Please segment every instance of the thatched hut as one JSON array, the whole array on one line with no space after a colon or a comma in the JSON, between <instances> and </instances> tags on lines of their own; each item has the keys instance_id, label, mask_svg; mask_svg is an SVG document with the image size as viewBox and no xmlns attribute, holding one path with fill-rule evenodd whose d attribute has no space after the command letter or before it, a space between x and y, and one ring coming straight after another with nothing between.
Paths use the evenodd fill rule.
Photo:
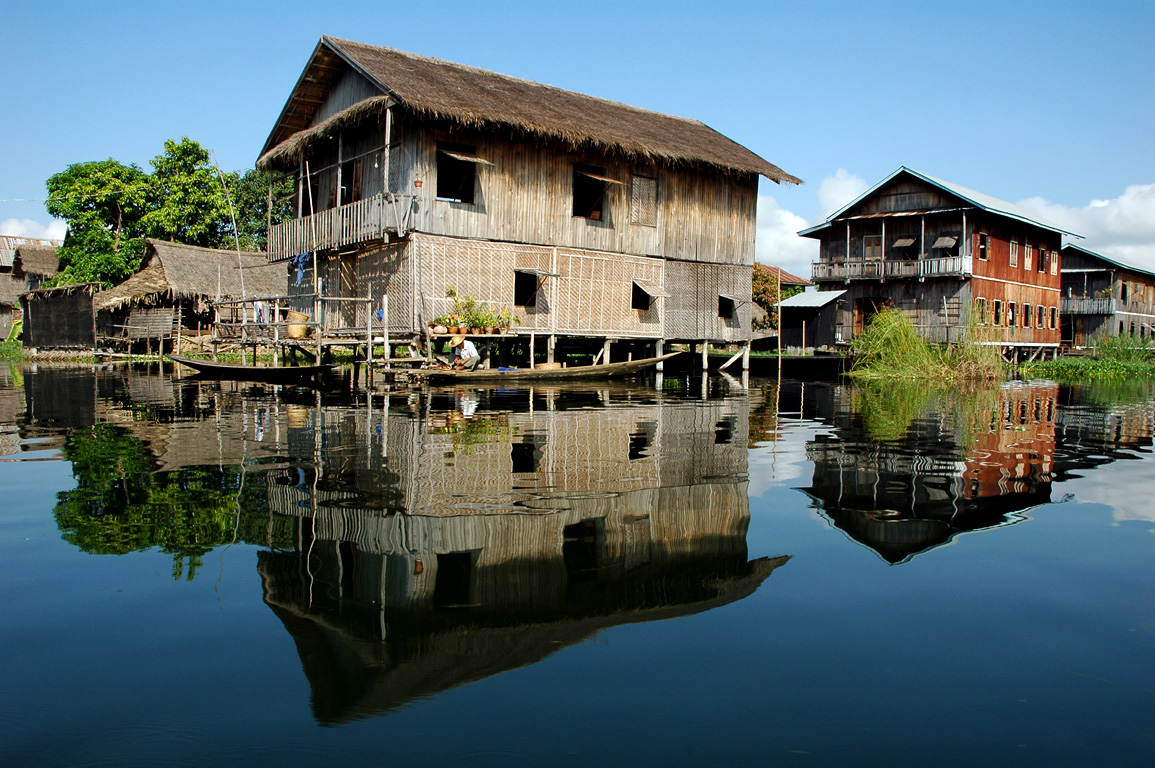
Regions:
<instances>
[{"instance_id":1,"label":"thatched hut","mask_svg":"<svg viewBox=\"0 0 1155 768\"><path fill-rule=\"evenodd\" d=\"M5 237L13 247L0 249L0 339L7 338L11 331L13 322L21 317L20 296L26 292L35 290L59 271L57 253L58 241Z\"/></svg>"},{"instance_id":2,"label":"thatched hut","mask_svg":"<svg viewBox=\"0 0 1155 768\"><path fill-rule=\"evenodd\" d=\"M611 340L660 346L667 340L741 342L749 339L758 177L797 184L798 179L699 121L667 115L445 61L330 37L322 37L266 142L257 166L296 178L296 219L271 228L269 254L271 260L296 259L306 273L315 268L325 295L388 300L387 326L393 339L416 336L453 308L446 291L452 287L516 318L515 334L546 337L551 360L555 343L609 348ZM349 304L322 320L328 333L365 328L367 304ZM312 292L312 274L301 289Z\"/></svg>"},{"instance_id":3,"label":"thatched hut","mask_svg":"<svg viewBox=\"0 0 1155 768\"><path fill-rule=\"evenodd\" d=\"M105 340L165 339L179 326L185 334L195 334L210 327L213 317L211 303L217 299L284 295L286 288L286 273L283 265L269 264L264 254L198 247L148 238L142 269L114 288L99 292L94 298L97 336Z\"/></svg>"}]
</instances>

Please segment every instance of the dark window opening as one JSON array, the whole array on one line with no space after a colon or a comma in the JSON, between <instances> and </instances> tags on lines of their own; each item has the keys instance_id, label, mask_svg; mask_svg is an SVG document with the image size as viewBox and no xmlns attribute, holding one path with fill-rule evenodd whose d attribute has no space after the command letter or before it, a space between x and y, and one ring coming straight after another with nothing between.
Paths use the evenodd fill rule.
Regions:
<instances>
[{"instance_id":1,"label":"dark window opening","mask_svg":"<svg viewBox=\"0 0 1155 768\"><path fill-rule=\"evenodd\" d=\"M635 282L632 287L631 302L631 309L644 310L649 310L652 305L652 296Z\"/></svg>"},{"instance_id":2,"label":"dark window opening","mask_svg":"<svg viewBox=\"0 0 1155 768\"><path fill-rule=\"evenodd\" d=\"M1120 290L1120 298L1122 303L1125 304L1128 302L1128 287L1126 283L1121 283Z\"/></svg>"},{"instance_id":3,"label":"dark window opening","mask_svg":"<svg viewBox=\"0 0 1155 768\"><path fill-rule=\"evenodd\" d=\"M537 303L537 296L539 289L540 279L537 274L529 272L515 271L514 288L514 306L535 307Z\"/></svg>"},{"instance_id":4,"label":"dark window opening","mask_svg":"<svg viewBox=\"0 0 1155 768\"><path fill-rule=\"evenodd\" d=\"M1024 304L1022 313L1023 317L1023 327L1027 328L1031 327L1032 312L1032 308L1030 304Z\"/></svg>"},{"instance_id":5,"label":"dark window opening","mask_svg":"<svg viewBox=\"0 0 1155 768\"><path fill-rule=\"evenodd\" d=\"M436 198L442 200L472 205L475 201L476 169L479 160L476 156L474 147L462 145L439 143L437 155L437 179Z\"/></svg>"},{"instance_id":6,"label":"dark window opening","mask_svg":"<svg viewBox=\"0 0 1155 768\"><path fill-rule=\"evenodd\" d=\"M730 444L733 438L733 433L735 425L735 421L734 417L729 417L717 422L715 428L715 435L714 444Z\"/></svg>"},{"instance_id":7,"label":"dark window opening","mask_svg":"<svg viewBox=\"0 0 1155 768\"><path fill-rule=\"evenodd\" d=\"M472 551L436 554L437 568L433 599L434 606L440 608L469 606L469 602L474 558Z\"/></svg>"},{"instance_id":8,"label":"dark window opening","mask_svg":"<svg viewBox=\"0 0 1155 768\"><path fill-rule=\"evenodd\" d=\"M644 422L638 424L636 430L629 435L629 443L628 460L631 461L646 458L648 449L652 446L652 432L655 426L652 422Z\"/></svg>"},{"instance_id":9,"label":"dark window opening","mask_svg":"<svg viewBox=\"0 0 1155 768\"><path fill-rule=\"evenodd\" d=\"M917 257L915 246L917 241L914 237L907 236L897 237L893 244L894 249L898 251L900 257L904 259L912 259Z\"/></svg>"},{"instance_id":10,"label":"dark window opening","mask_svg":"<svg viewBox=\"0 0 1155 768\"><path fill-rule=\"evenodd\" d=\"M341 167L341 178L340 205L345 205L362 200L362 187L363 157L358 159L346 162Z\"/></svg>"},{"instance_id":11,"label":"dark window opening","mask_svg":"<svg viewBox=\"0 0 1155 768\"><path fill-rule=\"evenodd\" d=\"M1013 328L1016 324L1017 319L1016 316L1016 302L1009 302L1007 309L1007 325Z\"/></svg>"},{"instance_id":12,"label":"dark window opening","mask_svg":"<svg viewBox=\"0 0 1155 768\"><path fill-rule=\"evenodd\" d=\"M1003 303L999 300L995 300L993 303L993 323L996 327L1002 324L1002 313Z\"/></svg>"},{"instance_id":13,"label":"dark window opening","mask_svg":"<svg viewBox=\"0 0 1155 768\"><path fill-rule=\"evenodd\" d=\"M1041 329L1045 327L1045 307L1042 305L1038 305L1037 310L1037 317L1036 326Z\"/></svg>"},{"instance_id":14,"label":"dark window opening","mask_svg":"<svg viewBox=\"0 0 1155 768\"><path fill-rule=\"evenodd\" d=\"M519 442L511 443L511 460L513 473L531 473L536 472L542 457L541 447L531 438L524 438Z\"/></svg>"},{"instance_id":15,"label":"dark window opening","mask_svg":"<svg viewBox=\"0 0 1155 768\"><path fill-rule=\"evenodd\" d=\"M723 295L719 295L718 300L718 318L729 318L733 317L736 307L736 303L734 299Z\"/></svg>"},{"instance_id":16,"label":"dark window opening","mask_svg":"<svg viewBox=\"0 0 1155 768\"><path fill-rule=\"evenodd\" d=\"M989 235L984 233L979 234L978 258L985 261L989 259L989 252L990 248Z\"/></svg>"},{"instance_id":17,"label":"dark window opening","mask_svg":"<svg viewBox=\"0 0 1155 768\"><path fill-rule=\"evenodd\" d=\"M938 249L942 251L945 256L958 256L958 246L959 236L950 234L943 234L938 237L932 246L932 249Z\"/></svg>"},{"instance_id":18,"label":"dark window opening","mask_svg":"<svg viewBox=\"0 0 1155 768\"><path fill-rule=\"evenodd\" d=\"M595 581L597 577L599 539L603 538L598 519L588 519L563 527L563 560L570 583Z\"/></svg>"},{"instance_id":19,"label":"dark window opening","mask_svg":"<svg viewBox=\"0 0 1155 768\"><path fill-rule=\"evenodd\" d=\"M1037 264L1038 272L1042 273L1046 272L1049 253L1044 248L1040 248L1039 251Z\"/></svg>"},{"instance_id":20,"label":"dark window opening","mask_svg":"<svg viewBox=\"0 0 1155 768\"><path fill-rule=\"evenodd\" d=\"M575 163L573 175L573 216L597 220L602 220L604 216L604 203L607 187L604 168Z\"/></svg>"}]
</instances>

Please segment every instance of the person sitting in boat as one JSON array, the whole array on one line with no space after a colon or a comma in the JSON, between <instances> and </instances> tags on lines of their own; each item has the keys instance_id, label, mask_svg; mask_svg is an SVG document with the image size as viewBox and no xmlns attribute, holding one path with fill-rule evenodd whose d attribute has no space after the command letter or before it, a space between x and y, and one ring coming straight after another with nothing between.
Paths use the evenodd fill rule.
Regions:
<instances>
[{"instance_id":1,"label":"person sitting in boat","mask_svg":"<svg viewBox=\"0 0 1155 768\"><path fill-rule=\"evenodd\" d=\"M465 338L464 334L457 334L451 337L450 344L454 353L454 369L474 371L480 362L480 356L476 347L473 342Z\"/></svg>"}]
</instances>

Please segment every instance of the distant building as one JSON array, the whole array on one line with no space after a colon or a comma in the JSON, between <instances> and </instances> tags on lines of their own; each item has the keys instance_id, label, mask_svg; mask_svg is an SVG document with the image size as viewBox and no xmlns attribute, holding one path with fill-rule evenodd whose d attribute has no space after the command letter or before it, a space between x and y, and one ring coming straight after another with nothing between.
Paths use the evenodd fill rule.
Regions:
<instances>
[{"instance_id":1,"label":"distant building","mask_svg":"<svg viewBox=\"0 0 1155 768\"><path fill-rule=\"evenodd\" d=\"M20 296L27 291L35 289L58 272L57 249L63 242L54 240L8 236L0 236L0 340L7 338L11 331L13 322L21 318Z\"/></svg>"},{"instance_id":2,"label":"distant building","mask_svg":"<svg viewBox=\"0 0 1155 768\"><path fill-rule=\"evenodd\" d=\"M820 241L820 258L813 266L813 279L821 291L842 290L835 335L844 344L863 331L870 317L884 307L896 307L909 317L921 335L932 342L951 342L960 339L973 309L980 313L977 321L993 328L993 341L1014 354L1056 353L1059 346L1060 251L1062 235L1071 233L1044 222L1014 204L902 167L816 226L799 233Z\"/></svg>"},{"instance_id":3,"label":"distant building","mask_svg":"<svg viewBox=\"0 0 1155 768\"><path fill-rule=\"evenodd\" d=\"M1107 256L1079 246L1067 244L1062 250L1061 293L1062 344L1070 346L1082 347L1098 336L1130 335L1143 339L1150 338L1155 330L1155 272L1114 257Z\"/></svg>"},{"instance_id":4,"label":"distant building","mask_svg":"<svg viewBox=\"0 0 1155 768\"><path fill-rule=\"evenodd\" d=\"M270 260L296 259L309 274L315 252L323 291L328 296L388 298L388 325L394 341L411 340L451 307L446 290L452 288L515 316L514 334L545 338L551 358L555 344L596 348L613 341L658 346L669 340L740 342L749 340L758 176L796 184L799 180L704 124L445 61L351 41L322 37L275 123L257 165L290 175L297 180L294 220L273 226L269 239ZM351 304L323 320L327 334L364 334L369 306ZM298 290L312 292L311 273Z\"/></svg>"}]
</instances>

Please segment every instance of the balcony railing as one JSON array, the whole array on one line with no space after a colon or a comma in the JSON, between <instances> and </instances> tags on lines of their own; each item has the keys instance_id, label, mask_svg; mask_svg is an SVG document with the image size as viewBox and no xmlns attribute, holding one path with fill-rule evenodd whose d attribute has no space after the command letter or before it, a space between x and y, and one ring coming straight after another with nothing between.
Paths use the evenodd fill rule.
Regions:
<instances>
[{"instance_id":1,"label":"balcony railing","mask_svg":"<svg viewBox=\"0 0 1155 768\"><path fill-rule=\"evenodd\" d=\"M867 261L855 260L840 262L815 262L812 266L812 276L815 281L879 280L892 278L959 277L970 277L973 273L973 262L970 255L911 260L877 260Z\"/></svg>"},{"instance_id":2,"label":"balcony railing","mask_svg":"<svg viewBox=\"0 0 1155 768\"><path fill-rule=\"evenodd\" d=\"M1116 310L1116 298L1061 298L1060 307L1060 313L1067 315L1113 315Z\"/></svg>"},{"instance_id":3,"label":"balcony railing","mask_svg":"<svg viewBox=\"0 0 1155 768\"><path fill-rule=\"evenodd\" d=\"M336 248L385 237L388 233L403 235L409 231L413 195L380 195L275 225L270 230L268 241L268 253L270 261L277 261L310 251Z\"/></svg>"}]
</instances>

